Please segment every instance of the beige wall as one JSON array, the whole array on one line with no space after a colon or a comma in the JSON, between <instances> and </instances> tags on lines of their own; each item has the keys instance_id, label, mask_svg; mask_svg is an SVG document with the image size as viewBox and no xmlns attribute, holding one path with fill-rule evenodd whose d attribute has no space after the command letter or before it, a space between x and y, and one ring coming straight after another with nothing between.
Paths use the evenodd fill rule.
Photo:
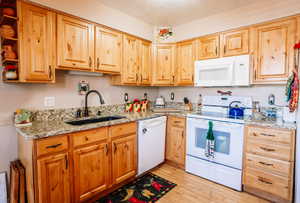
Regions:
<instances>
[{"instance_id":1,"label":"beige wall","mask_svg":"<svg viewBox=\"0 0 300 203\"><path fill-rule=\"evenodd\" d=\"M218 32L253 24L270 20L291 15L300 13L300 5L299 0L268 0L266 1L261 1L260 3L250 4L244 7L236 9L215 15L210 16L177 26L173 28L175 35L176 40L178 41L213 33Z\"/></svg>"}]
</instances>

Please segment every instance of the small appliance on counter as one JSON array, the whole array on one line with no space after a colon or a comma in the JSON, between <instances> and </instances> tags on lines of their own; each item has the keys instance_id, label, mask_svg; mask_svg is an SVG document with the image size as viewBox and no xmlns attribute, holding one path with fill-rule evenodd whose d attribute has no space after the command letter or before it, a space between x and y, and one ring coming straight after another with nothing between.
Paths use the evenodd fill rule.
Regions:
<instances>
[{"instance_id":1,"label":"small appliance on counter","mask_svg":"<svg viewBox=\"0 0 300 203\"><path fill-rule=\"evenodd\" d=\"M156 99L154 106L154 107L158 108L162 108L165 107L165 100L163 96L161 96L157 98Z\"/></svg>"}]
</instances>

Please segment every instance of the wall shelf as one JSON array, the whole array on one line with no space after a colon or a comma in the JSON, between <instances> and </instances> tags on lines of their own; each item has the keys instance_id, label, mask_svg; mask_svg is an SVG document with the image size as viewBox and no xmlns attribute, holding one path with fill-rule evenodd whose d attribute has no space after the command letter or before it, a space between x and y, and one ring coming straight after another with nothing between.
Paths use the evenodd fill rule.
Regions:
<instances>
[{"instance_id":1,"label":"wall shelf","mask_svg":"<svg viewBox=\"0 0 300 203\"><path fill-rule=\"evenodd\" d=\"M8 63L18 63L18 59L4 59L2 62L3 64Z\"/></svg>"}]
</instances>

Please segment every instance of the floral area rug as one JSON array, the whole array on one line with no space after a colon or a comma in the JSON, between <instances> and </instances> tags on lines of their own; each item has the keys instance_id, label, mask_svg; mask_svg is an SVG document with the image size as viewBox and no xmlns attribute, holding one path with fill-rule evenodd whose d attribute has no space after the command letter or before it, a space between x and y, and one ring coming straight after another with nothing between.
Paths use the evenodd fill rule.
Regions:
<instances>
[{"instance_id":1,"label":"floral area rug","mask_svg":"<svg viewBox=\"0 0 300 203\"><path fill-rule=\"evenodd\" d=\"M162 178L151 173L149 173L115 191L104 197L94 203L121 203L119 202L128 203L150 203L155 202L176 186L176 184Z\"/></svg>"}]
</instances>

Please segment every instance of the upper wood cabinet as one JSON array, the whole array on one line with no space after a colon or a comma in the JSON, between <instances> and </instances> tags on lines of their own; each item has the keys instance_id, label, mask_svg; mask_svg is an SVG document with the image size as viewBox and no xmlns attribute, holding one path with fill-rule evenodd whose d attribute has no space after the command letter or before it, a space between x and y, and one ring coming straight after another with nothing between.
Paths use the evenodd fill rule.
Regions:
<instances>
[{"instance_id":1,"label":"upper wood cabinet","mask_svg":"<svg viewBox=\"0 0 300 203\"><path fill-rule=\"evenodd\" d=\"M177 62L176 79L176 85L193 85L194 83L194 63L196 59L197 40L192 40L190 41L182 42L177 44Z\"/></svg>"},{"instance_id":2,"label":"upper wood cabinet","mask_svg":"<svg viewBox=\"0 0 300 203\"><path fill-rule=\"evenodd\" d=\"M296 41L296 21L295 17L290 19L260 25L253 27L251 32L252 38L252 48L254 72L254 83L258 84L263 83L285 83L293 67L294 63L294 53L293 46Z\"/></svg>"},{"instance_id":3,"label":"upper wood cabinet","mask_svg":"<svg viewBox=\"0 0 300 203\"><path fill-rule=\"evenodd\" d=\"M43 203L47 203L60 202L69 203L71 202L70 183L69 184L70 179L70 175L68 155L67 153L62 153L55 155L50 155L46 157L38 159L37 162L37 185L39 193L38 197L38 202Z\"/></svg>"},{"instance_id":4,"label":"upper wood cabinet","mask_svg":"<svg viewBox=\"0 0 300 203\"><path fill-rule=\"evenodd\" d=\"M247 54L249 53L249 29L241 29L243 30L231 31L227 32L223 32L220 36L221 52L221 56L224 57L229 56L233 56Z\"/></svg>"},{"instance_id":5,"label":"upper wood cabinet","mask_svg":"<svg viewBox=\"0 0 300 203\"><path fill-rule=\"evenodd\" d=\"M109 153L108 144L105 139L104 142L90 146L81 147L73 152L74 170L75 175L74 179L75 193L75 202L82 202L107 189L109 184Z\"/></svg>"},{"instance_id":6,"label":"upper wood cabinet","mask_svg":"<svg viewBox=\"0 0 300 203\"><path fill-rule=\"evenodd\" d=\"M123 84L136 84L138 80L139 60L139 48L140 40L132 36L124 34L123 37L123 62L121 78Z\"/></svg>"},{"instance_id":7,"label":"upper wood cabinet","mask_svg":"<svg viewBox=\"0 0 300 203\"><path fill-rule=\"evenodd\" d=\"M55 73L56 55L55 44L56 40L55 35L56 34L55 29L56 25L55 24L56 15L54 12L22 2L20 2L21 10L19 17L20 17L20 23L19 21L20 29L19 35L20 41L20 52L19 56L20 62L20 81L37 82L50 82L55 80Z\"/></svg>"},{"instance_id":8,"label":"upper wood cabinet","mask_svg":"<svg viewBox=\"0 0 300 203\"><path fill-rule=\"evenodd\" d=\"M58 64L59 68L65 69L63 68L78 70L93 70L94 66L94 25L86 21L81 20L58 14L57 17L57 44Z\"/></svg>"},{"instance_id":9,"label":"upper wood cabinet","mask_svg":"<svg viewBox=\"0 0 300 203\"><path fill-rule=\"evenodd\" d=\"M153 79L152 84L155 85L173 85L175 82L175 73L176 51L176 45L174 44L158 44L153 46L153 58L154 56L153 63L153 70L152 75L153 73Z\"/></svg>"},{"instance_id":10,"label":"upper wood cabinet","mask_svg":"<svg viewBox=\"0 0 300 203\"><path fill-rule=\"evenodd\" d=\"M138 80L140 85L150 85L152 80L152 49L151 42L141 40L140 43L140 58L139 75L140 79Z\"/></svg>"},{"instance_id":11,"label":"upper wood cabinet","mask_svg":"<svg viewBox=\"0 0 300 203\"><path fill-rule=\"evenodd\" d=\"M98 26L96 26L95 29L95 63L96 63L95 67L95 71L98 71L106 73L120 73L120 71L122 64L122 33Z\"/></svg>"},{"instance_id":12,"label":"upper wood cabinet","mask_svg":"<svg viewBox=\"0 0 300 203\"><path fill-rule=\"evenodd\" d=\"M220 56L219 51L220 53L219 34L213 34L215 35L210 35L202 37L199 38L199 59L201 60L208 59L217 58Z\"/></svg>"}]
</instances>

